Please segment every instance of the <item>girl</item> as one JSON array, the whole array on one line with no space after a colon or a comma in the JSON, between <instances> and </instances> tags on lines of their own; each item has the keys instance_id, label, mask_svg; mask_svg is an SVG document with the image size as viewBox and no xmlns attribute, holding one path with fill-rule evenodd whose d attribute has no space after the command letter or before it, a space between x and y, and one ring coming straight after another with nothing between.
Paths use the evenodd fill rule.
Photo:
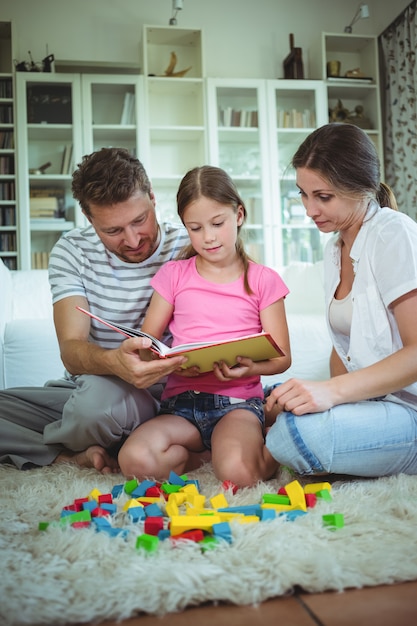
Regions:
<instances>
[{"instance_id":1,"label":"girl","mask_svg":"<svg viewBox=\"0 0 417 626\"><path fill-rule=\"evenodd\" d=\"M214 472L219 480L230 480L241 488L268 478L275 472L277 464L264 447L264 418L261 376L283 372L290 366L291 358L284 302L288 289L275 271L250 260L245 252L239 234L246 217L246 209L230 177L220 168L204 166L189 171L182 180L177 195L178 213L189 234L191 243L179 260L166 263L157 273L151 283L155 290L142 329L159 339L168 325L173 337L173 345L204 340L233 338L266 330L270 334L286 355L269 361L254 362L243 354L234 368L223 362L214 363L212 372L199 374L197 367L177 371L168 377L159 415L141 426L127 439L119 454L119 464L124 474L139 477L152 476L165 479L171 470L182 474L191 453L211 449Z\"/></svg>"}]
</instances>

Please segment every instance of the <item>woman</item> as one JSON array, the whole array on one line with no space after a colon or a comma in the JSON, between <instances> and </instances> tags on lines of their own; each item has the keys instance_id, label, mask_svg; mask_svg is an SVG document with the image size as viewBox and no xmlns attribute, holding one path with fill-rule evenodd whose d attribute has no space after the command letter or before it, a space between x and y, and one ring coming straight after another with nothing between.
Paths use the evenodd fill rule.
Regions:
<instances>
[{"instance_id":1,"label":"woman","mask_svg":"<svg viewBox=\"0 0 417 626\"><path fill-rule=\"evenodd\" d=\"M288 380L274 389L266 400L266 412L278 417L266 436L266 446L273 458L302 474L336 473L363 476L380 476L401 473L416 474L417 468L417 225L412 219L396 210L395 199L389 187L380 182L380 166L374 145L365 132L352 124L327 124L312 133L297 150L292 162L296 172L296 180L305 209L322 233L335 233L325 248L324 269L327 319L333 347L330 359L331 379L323 381Z\"/></svg>"}]
</instances>

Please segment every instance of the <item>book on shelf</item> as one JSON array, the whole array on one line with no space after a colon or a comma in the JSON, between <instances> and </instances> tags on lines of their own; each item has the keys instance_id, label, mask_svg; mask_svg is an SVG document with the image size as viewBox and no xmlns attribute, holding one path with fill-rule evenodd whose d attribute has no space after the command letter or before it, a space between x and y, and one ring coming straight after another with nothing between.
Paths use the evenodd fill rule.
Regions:
<instances>
[{"instance_id":1,"label":"book on shelf","mask_svg":"<svg viewBox=\"0 0 417 626\"><path fill-rule=\"evenodd\" d=\"M30 215L31 218L53 218L57 214L59 206L57 197L29 197Z\"/></svg>"},{"instance_id":2,"label":"book on shelf","mask_svg":"<svg viewBox=\"0 0 417 626\"><path fill-rule=\"evenodd\" d=\"M201 374L213 370L213 363L224 360L230 367L236 365L238 356L248 357L255 361L267 360L285 355L268 332L263 332L231 339L206 342L200 342L180 345L170 347L152 336L137 329L133 329L126 326L111 322L93 314L77 305L78 310L96 320L102 324L128 337L145 337L150 339L152 343L150 349L161 358L171 357L180 355L186 356L188 360L182 367L183 369L195 366L199 366Z\"/></svg>"},{"instance_id":3,"label":"book on shelf","mask_svg":"<svg viewBox=\"0 0 417 626\"><path fill-rule=\"evenodd\" d=\"M374 82L374 79L371 77L359 77L353 76L351 77L327 77L327 81L329 82L344 83L344 84L351 83L361 83L370 84Z\"/></svg>"},{"instance_id":4,"label":"book on shelf","mask_svg":"<svg viewBox=\"0 0 417 626\"><path fill-rule=\"evenodd\" d=\"M61 217L65 216L65 188L54 186L47 187L31 187L30 192L30 207L33 206L33 216L31 211L31 216L36 217L41 217L38 215L34 214L42 208L45 212L45 208L49 214L47 217ZM55 206L54 212L50 209Z\"/></svg>"},{"instance_id":5,"label":"book on shelf","mask_svg":"<svg viewBox=\"0 0 417 626\"><path fill-rule=\"evenodd\" d=\"M71 173L72 165L72 159L73 145L71 144L66 144L63 151L61 167L61 174L67 175Z\"/></svg>"},{"instance_id":6,"label":"book on shelf","mask_svg":"<svg viewBox=\"0 0 417 626\"><path fill-rule=\"evenodd\" d=\"M45 251L36 251L32 252L31 259L31 263L32 269L48 269L49 259L49 252Z\"/></svg>"},{"instance_id":7,"label":"book on shelf","mask_svg":"<svg viewBox=\"0 0 417 626\"><path fill-rule=\"evenodd\" d=\"M122 125L129 125L134 124L135 120L135 114L134 109L135 101L135 97L134 93L130 92L126 92L125 94L123 106L120 123Z\"/></svg>"}]
</instances>

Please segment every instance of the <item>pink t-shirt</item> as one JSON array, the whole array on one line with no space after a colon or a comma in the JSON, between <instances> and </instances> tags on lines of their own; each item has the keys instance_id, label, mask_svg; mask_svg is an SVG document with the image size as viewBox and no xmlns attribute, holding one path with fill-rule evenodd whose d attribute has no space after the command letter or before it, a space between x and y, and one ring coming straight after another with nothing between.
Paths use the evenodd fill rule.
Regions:
<instances>
[{"instance_id":1,"label":"pink t-shirt","mask_svg":"<svg viewBox=\"0 0 417 626\"><path fill-rule=\"evenodd\" d=\"M288 294L289 290L276 271L263 265L250 262L248 274L248 278L253 294L247 294L244 288L244 279L243 275L233 282L220 284L210 282L200 276L196 268L196 256L186 260L172 261L166 263L160 268L151 281L152 287L167 301L174 306L173 316L169 325L173 338L172 345L216 339L227 339L261 332L260 311ZM193 390L245 399L252 397L263 397L260 377L250 377L221 384L211 371L194 378L187 378L174 374L169 376L162 398L170 397L188 390Z\"/></svg>"}]
</instances>

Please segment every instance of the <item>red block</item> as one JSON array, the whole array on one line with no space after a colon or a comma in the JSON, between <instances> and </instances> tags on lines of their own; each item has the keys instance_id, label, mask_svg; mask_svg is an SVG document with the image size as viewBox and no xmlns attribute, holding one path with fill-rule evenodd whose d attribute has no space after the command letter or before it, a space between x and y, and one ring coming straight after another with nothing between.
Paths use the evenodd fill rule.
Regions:
<instances>
[{"instance_id":1,"label":"red block","mask_svg":"<svg viewBox=\"0 0 417 626\"><path fill-rule=\"evenodd\" d=\"M113 502L112 494L110 493L106 494L103 494L99 495L98 500L99 504L105 503L110 504L114 503Z\"/></svg>"},{"instance_id":2,"label":"red block","mask_svg":"<svg viewBox=\"0 0 417 626\"><path fill-rule=\"evenodd\" d=\"M146 490L145 495L147 497L159 497L164 494L163 493L160 487L156 486L151 487Z\"/></svg>"},{"instance_id":3,"label":"red block","mask_svg":"<svg viewBox=\"0 0 417 626\"><path fill-rule=\"evenodd\" d=\"M308 508L314 508L317 502L317 496L313 493L309 494L305 494L305 498L306 504Z\"/></svg>"},{"instance_id":4,"label":"red block","mask_svg":"<svg viewBox=\"0 0 417 626\"><path fill-rule=\"evenodd\" d=\"M222 488L225 490L231 489L234 496L234 493L235 495L238 489L238 486L233 483L233 482L229 480L225 480L222 484Z\"/></svg>"},{"instance_id":5,"label":"red block","mask_svg":"<svg viewBox=\"0 0 417 626\"><path fill-rule=\"evenodd\" d=\"M104 517L111 516L111 513L107 510L103 509L99 507L96 507L95 509L91 511L91 517Z\"/></svg>"},{"instance_id":6,"label":"red block","mask_svg":"<svg viewBox=\"0 0 417 626\"><path fill-rule=\"evenodd\" d=\"M163 517L146 517L144 525L144 530L145 534L157 536L159 531L163 529L164 523Z\"/></svg>"},{"instance_id":7,"label":"red block","mask_svg":"<svg viewBox=\"0 0 417 626\"><path fill-rule=\"evenodd\" d=\"M178 540L184 539L196 542L201 542L204 538L204 532L200 529L194 529L196 530L192 530L186 531L178 535L172 536L171 535L170 539L174 544Z\"/></svg>"}]
</instances>

